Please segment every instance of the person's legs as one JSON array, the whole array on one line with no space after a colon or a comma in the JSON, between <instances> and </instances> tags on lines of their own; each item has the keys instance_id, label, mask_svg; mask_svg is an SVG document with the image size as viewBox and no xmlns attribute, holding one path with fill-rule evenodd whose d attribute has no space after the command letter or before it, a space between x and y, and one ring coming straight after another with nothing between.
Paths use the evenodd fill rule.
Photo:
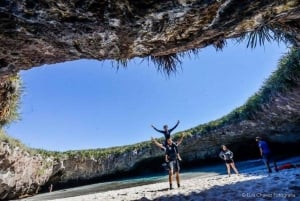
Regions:
<instances>
[{"instance_id":1,"label":"person's legs","mask_svg":"<svg viewBox=\"0 0 300 201\"><path fill-rule=\"evenodd\" d=\"M180 178L179 174L180 168L179 162L177 159L176 162L174 169L176 173L176 177L177 185L178 189L180 186Z\"/></svg>"},{"instance_id":2,"label":"person's legs","mask_svg":"<svg viewBox=\"0 0 300 201\"><path fill-rule=\"evenodd\" d=\"M235 172L236 174L240 174L239 173L236 167L234 162L230 164L232 168Z\"/></svg>"},{"instance_id":3,"label":"person's legs","mask_svg":"<svg viewBox=\"0 0 300 201\"><path fill-rule=\"evenodd\" d=\"M278 172L278 169L276 161L274 157L275 156L271 156L271 160L273 161L275 171Z\"/></svg>"},{"instance_id":4,"label":"person's legs","mask_svg":"<svg viewBox=\"0 0 300 201\"><path fill-rule=\"evenodd\" d=\"M173 174L173 170L170 169L169 174L169 179L170 189L173 189L172 182Z\"/></svg>"},{"instance_id":5,"label":"person's legs","mask_svg":"<svg viewBox=\"0 0 300 201\"><path fill-rule=\"evenodd\" d=\"M227 171L229 177L231 175L230 164L226 163Z\"/></svg>"},{"instance_id":6,"label":"person's legs","mask_svg":"<svg viewBox=\"0 0 300 201\"><path fill-rule=\"evenodd\" d=\"M278 169L276 161L274 159L273 163L274 161L274 168L277 173L278 171Z\"/></svg>"},{"instance_id":7,"label":"person's legs","mask_svg":"<svg viewBox=\"0 0 300 201\"><path fill-rule=\"evenodd\" d=\"M179 189L180 185L180 179L179 172L177 170L176 175L177 186Z\"/></svg>"},{"instance_id":8,"label":"person's legs","mask_svg":"<svg viewBox=\"0 0 300 201\"><path fill-rule=\"evenodd\" d=\"M267 160L266 163L267 168L269 173L273 172L272 171L270 167L269 160Z\"/></svg>"},{"instance_id":9,"label":"person's legs","mask_svg":"<svg viewBox=\"0 0 300 201\"><path fill-rule=\"evenodd\" d=\"M172 184L173 171L171 170L170 169L169 176L169 183L170 189L173 189Z\"/></svg>"},{"instance_id":10,"label":"person's legs","mask_svg":"<svg viewBox=\"0 0 300 201\"><path fill-rule=\"evenodd\" d=\"M173 189L172 184L172 180L174 168L174 164L173 161L170 161L169 164L169 183L170 189Z\"/></svg>"},{"instance_id":11,"label":"person's legs","mask_svg":"<svg viewBox=\"0 0 300 201\"><path fill-rule=\"evenodd\" d=\"M263 159L265 164L267 168L269 173L273 172L272 171L270 167L269 160L270 162L269 158L270 160L269 156L270 157L269 155L263 155Z\"/></svg>"}]
</instances>

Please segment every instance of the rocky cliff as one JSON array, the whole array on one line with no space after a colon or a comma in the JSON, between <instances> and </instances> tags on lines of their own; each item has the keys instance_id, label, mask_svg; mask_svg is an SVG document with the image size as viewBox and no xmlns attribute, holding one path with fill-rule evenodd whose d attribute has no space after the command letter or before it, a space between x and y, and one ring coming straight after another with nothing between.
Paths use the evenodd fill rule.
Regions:
<instances>
[{"instance_id":1,"label":"rocky cliff","mask_svg":"<svg viewBox=\"0 0 300 201\"><path fill-rule=\"evenodd\" d=\"M29 153L18 147L13 147L9 144L5 142L0 142L0 199L4 199L15 198L21 195L29 193L35 193L40 185L46 183L52 173L53 175L53 159L46 160L39 155L32 156Z\"/></svg>"},{"instance_id":2,"label":"rocky cliff","mask_svg":"<svg viewBox=\"0 0 300 201\"><path fill-rule=\"evenodd\" d=\"M95 157L91 154L89 157L83 156L78 152L70 156L62 152L60 157L46 157L39 154L32 154L17 147L14 147L5 142L0 142L0 199L10 199L32 195L42 192L48 192L51 184L53 185L53 190L104 181L108 179L115 179L123 176L143 174L156 171L164 172L160 164L163 162L163 152L158 148L148 142L139 148L130 149L119 153L112 153L105 156ZM223 128L213 130L205 134L198 134L186 137L180 149L180 152L183 159L182 168L194 167L217 159L220 145L227 144L236 154L236 159L239 160L254 157L258 158L259 154L254 141L254 136L262 133L267 136L269 141L273 142L273 148L280 150L279 154L292 154L291 150L295 153L300 153L298 146L300 142L300 126L290 125L286 124L274 133L274 128L264 124L260 119L256 121L243 121L236 124L227 126L225 133Z\"/></svg>"},{"instance_id":3,"label":"rocky cliff","mask_svg":"<svg viewBox=\"0 0 300 201\"><path fill-rule=\"evenodd\" d=\"M8 122L11 111L8 106L16 96L18 86L13 78L18 71L43 65L84 58L101 60L114 59L122 63L134 57L149 57L168 73L176 69L176 61L181 54L193 52L212 44L218 49L225 47L227 38L250 38L248 45L254 47L265 40L280 40L300 47L300 0L256 1L224 0L208 1L190 0L158 1L154 0L142 1L121 0L109 1L76 1L26 0L22 1L12 0L1 0L0 5L0 121ZM162 152L148 142L122 151L112 151L108 154L83 156L80 151L72 154L65 153L47 156L31 152L5 141L0 141L0 199L9 199L46 190L50 184L54 184L54 189L59 186L78 185L110 175L128 172L141 171L141 167L150 167L160 163ZM253 136L263 135L275 144L274 148L286 153L290 150L281 148L285 146L294 147L299 151L300 100L299 51L295 51L293 63L294 69L290 75L280 74L280 78L289 84L286 90L278 89L267 94L267 101L263 101L258 108L243 117L237 112L233 114L233 120L209 127L205 131L194 129L188 130L181 148L184 166L205 159L215 159L220 145L224 143L239 151L241 159L254 154L255 146Z\"/></svg>"},{"instance_id":4,"label":"rocky cliff","mask_svg":"<svg viewBox=\"0 0 300 201\"><path fill-rule=\"evenodd\" d=\"M65 1L61 0L54 1L48 0L26 0L22 1L14 0L1 0L0 7L0 74L6 75L15 73L22 69L28 69L43 65L85 58L101 60L106 59L112 59L123 61L136 57L162 57L196 50L211 45L221 49L225 44L225 39L242 37L247 33L259 31L267 36L269 30L275 33L274 39L283 38L291 41L300 46L300 15L299 0L252 1L228 0L173 0L165 1L149 0L145 1L123 0L105 0L101 1L93 0L88 1L82 0Z\"/></svg>"}]
</instances>

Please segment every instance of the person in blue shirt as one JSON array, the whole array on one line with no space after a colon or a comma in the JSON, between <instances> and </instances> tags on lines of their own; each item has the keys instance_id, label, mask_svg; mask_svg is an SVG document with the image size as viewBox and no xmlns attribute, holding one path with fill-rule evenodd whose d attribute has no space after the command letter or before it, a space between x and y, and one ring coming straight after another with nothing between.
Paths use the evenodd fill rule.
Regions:
<instances>
[{"instance_id":1,"label":"person in blue shirt","mask_svg":"<svg viewBox=\"0 0 300 201\"><path fill-rule=\"evenodd\" d=\"M261 157L262 157L265 164L267 168L269 173L272 173L272 169L270 167L270 162L274 161L273 162L275 171L277 172L278 170L276 162L274 159L273 155L271 151L267 142L261 139L262 138L258 136L257 138L256 136L256 141L257 141Z\"/></svg>"}]
</instances>

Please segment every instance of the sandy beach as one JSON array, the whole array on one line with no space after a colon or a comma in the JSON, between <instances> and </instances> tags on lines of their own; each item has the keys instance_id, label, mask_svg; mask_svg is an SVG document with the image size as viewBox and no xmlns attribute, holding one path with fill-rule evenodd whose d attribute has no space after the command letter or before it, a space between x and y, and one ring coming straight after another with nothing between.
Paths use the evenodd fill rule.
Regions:
<instances>
[{"instance_id":1,"label":"sandy beach","mask_svg":"<svg viewBox=\"0 0 300 201\"><path fill-rule=\"evenodd\" d=\"M226 175L219 175L211 176L206 178L198 177L186 179L182 179L180 188L168 189L168 181L128 188L103 192L99 193L59 199L53 199L57 201L93 201L97 200L102 201L128 201L139 200L143 201L152 200L168 201L166 200L179 201L216 201L251 200L259 200L300 201L300 169L298 166L297 168L285 169L269 174L265 170L261 170L250 173L241 173L239 176L234 174L229 177ZM172 185L175 186L176 182Z\"/></svg>"}]
</instances>

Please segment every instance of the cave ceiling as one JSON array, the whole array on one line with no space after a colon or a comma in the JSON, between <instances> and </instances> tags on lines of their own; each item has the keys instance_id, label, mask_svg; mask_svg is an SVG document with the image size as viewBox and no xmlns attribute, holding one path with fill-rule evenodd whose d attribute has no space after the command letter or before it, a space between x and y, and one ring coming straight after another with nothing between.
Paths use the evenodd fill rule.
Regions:
<instances>
[{"instance_id":1,"label":"cave ceiling","mask_svg":"<svg viewBox=\"0 0 300 201\"><path fill-rule=\"evenodd\" d=\"M220 48L224 46L226 39L242 37L246 34L260 30L272 30L279 36L283 36L291 41L296 45L300 46L300 0L281 1L229 0L175 0L165 1L149 0L145 1L123 0L105 1L91 0L54 0L2 0L0 4L0 76L12 74L24 69L28 69L46 64L51 64L80 59L92 59L101 60L112 59L118 61L125 61L137 57L162 57L197 50L210 45Z\"/></svg>"},{"instance_id":2,"label":"cave ceiling","mask_svg":"<svg viewBox=\"0 0 300 201\"><path fill-rule=\"evenodd\" d=\"M1 0L0 5L0 78L1 82L22 70L26 70L46 64L52 64L81 59L93 59L101 61L111 59L122 63L134 58L151 58L157 62L162 61L163 66L169 73L168 65L164 65L163 61L171 61L177 55L196 52L202 48L212 45L218 49L226 48L226 39L239 39L248 38L249 46L255 47L256 43L261 43L265 40L281 41L300 47L300 0L261 1L253 0L175 0L165 1L149 0L145 1L125 0L87 0ZM283 118L299 119L300 101L292 98L294 105L292 115L281 105L272 108L279 114L287 114ZM288 94L280 95L284 97L299 97L299 89L295 88ZM2 97L0 111L5 107ZM264 112L272 114L271 109Z\"/></svg>"}]
</instances>

